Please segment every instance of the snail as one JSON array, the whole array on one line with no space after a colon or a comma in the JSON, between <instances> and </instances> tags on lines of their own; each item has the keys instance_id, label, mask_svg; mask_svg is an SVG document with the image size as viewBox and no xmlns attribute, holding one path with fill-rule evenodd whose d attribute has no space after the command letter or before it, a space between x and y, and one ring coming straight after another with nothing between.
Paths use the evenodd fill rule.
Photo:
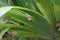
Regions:
<instances>
[{"instance_id":1,"label":"snail","mask_svg":"<svg viewBox=\"0 0 60 40\"><path fill-rule=\"evenodd\" d=\"M32 20L32 16L28 14L26 14L28 22L29 21L31 21Z\"/></svg>"}]
</instances>

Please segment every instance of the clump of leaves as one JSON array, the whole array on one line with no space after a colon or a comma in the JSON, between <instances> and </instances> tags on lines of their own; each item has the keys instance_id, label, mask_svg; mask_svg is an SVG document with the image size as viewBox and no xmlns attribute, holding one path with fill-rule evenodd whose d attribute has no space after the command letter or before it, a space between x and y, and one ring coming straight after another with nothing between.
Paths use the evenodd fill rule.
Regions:
<instances>
[{"instance_id":1,"label":"clump of leaves","mask_svg":"<svg viewBox=\"0 0 60 40\"><path fill-rule=\"evenodd\" d=\"M59 34L60 28L60 22L59 24L60 20L59 16L60 18L59 14L60 15L59 13L60 11L59 6L60 8L60 4L59 0L7 0L3 1L1 0L1 2L6 4L7 5L12 5L7 7L2 6L0 9L0 13L1 13L0 17L3 17L5 14L5 16L7 19L6 20L8 20L6 23L2 22L4 23L0 23L0 29L4 31L0 33L1 37L2 38L4 34L8 31L12 31L11 35L12 34L16 34L15 36L13 35L13 36L18 38L21 37L26 38L24 37L29 38L36 38L40 40L42 39L43 40L60 40L60 32ZM13 24L11 23L9 22L13 22ZM4 18L3 19L5 20ZM59 23L56 23L57 22Z\"/></svg>"}]
</instances>

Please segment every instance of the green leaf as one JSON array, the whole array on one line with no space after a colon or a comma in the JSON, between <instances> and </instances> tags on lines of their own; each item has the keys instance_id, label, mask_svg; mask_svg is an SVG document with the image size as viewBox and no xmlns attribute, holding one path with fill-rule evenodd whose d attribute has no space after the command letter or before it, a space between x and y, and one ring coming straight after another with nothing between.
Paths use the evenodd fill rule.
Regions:
<instances>
[{"instance_id":1,"label":"green leaf","mask_svg":"<svg viewBox=\"0 0 60 40\"><path fill-rule=\"evenodd\" d=\"M24 27L24 28L19 28L20 26L17 26L18 28L15 27L15 28L13 28L11 29L12 31L15 30L17 32L18 31L20 35L25 37L35 37L36 38L38 37L38 38L43 38L43 39L51 39L51 37L55 36L55 33L53 33L54 32L54 27L51 24L48 23L47 19L40 14L40 13L38 13L37 11L31 10L26 8L22 8L22 7L13 7L11 10L8 11L7 13L5 13L5 16L10 17L11 20L12 20L20 25L21 25L20 23L23 23L24 24L24 26L22 25L22 27ZM31 15L31 20L28 20L27 18L30 18ZM16 26L17 24L15 24ZM44 23L46 23L44 24ZM2 26L4 26L2 25ZM49 30L47 31L47 30ZM37 34L39 34L37 35ZM4 16L4 15L3 15ZM12 30L13 29L13 30ZM48 37L48 38L47 38Z\"/></svg>"},{"instance_id":2,"label":"green leaf","mask_svg":"<svg viewBox=\"0 0 60 40\"><path fill-rule=\"evenodd\" d=\"M32 30L31 32L27 32L26 34L31 35L32 36L32 34L29 34L29 33L32 33L32 31L38 33L40 36L37 37L45 38L46 37L47 40L47 36L49 39L50 37L55 36L53 34L55 34L55 33L53 33L53 30L54 30L53 26L49 24L46 19L43 16L41 16L41 14L38 13L36 13L37 12L29 9L26 9L21 7L15 7L5 14L7 16L7 15L10 16L10 19L16 22L16 23L23 23L24 25L27 25L24 28L30 29L29 30ZM27 15L26 14L30 15L31 16L32 20L30 21L27 19ZM24 32L26 31L20 31L23 32L23 34L25 34ZM44 24L44 23L46 23ZM48 28L50 28L48 29ZM47 30L49 30L47 31ZM33 36L34 37L34 35ZM36 19L37 18L37 19ZM21 33L22 34L22 33ZM24 36L24 35L23 35Z\"/></svg>"},{"instance_id":3,"label":"green leaf","mask_svg":"<svg viewBox=\"0 0 60 40\"><path fill-rule=\"evenodd\" d=\"M54 0L54 11L56 18L56 22L59 23L60 21L60 1L59 3L60 0ZM60 31L58 29L57 35L57 39L60 40Z\"/></svg>"},{"instance_id":4,"label":"green leaf","mask_svg":"<svg viewBox=\"0 0 60 40\"><path fill-rule=\"evenodd\" d=\"M54 13L54 8L53 1L49 0L35 0L35 2L37 6L41 12L45 17L49 23L54 25L56 21Z\"/></svg>"},{"instance_id":5,"label":"green leaf","mask_svg":"<svg viewBox=\"0 0 60 40\"><path fill-rule=\"evenodd\" d=\"M8 0L0 0L0 5L1 3L0 7L9 6Z\"/></svg>"},{"instance_id":6,"label":"green leaf","mask_svg":"<svg viewBox=\"0 0 60 40\"><path fill-rule=\"evenodd\" d=\"M10 5L23 7L26 8L38 11L39 12L40 12L35 3L34 0L12 0L8 3L10 3Z\"/></svg>"},{"instance_id":7,"label":"green leaf","mask_svg":"<svg viewBox=\"0 0 60 40\"><path fill-rule=\"evenodd\" d=\"M8 29L9 31L10 27L7 28L1 32L0 33L0 40L1 40L3 36L5 33L5 31L6 33Z\"/></svg>"},{"instance_id":8,"label":"green leaf","mask_svg":"<svg viewBox=\"0 0 60 40\"><path fill-rule=\"evenodd\" d=\"M59 3L60 0L55 0L54 3L54 12L56 17L56 21L59 22L60 22L60 1Z\"/></svg>"}]
</instances>

